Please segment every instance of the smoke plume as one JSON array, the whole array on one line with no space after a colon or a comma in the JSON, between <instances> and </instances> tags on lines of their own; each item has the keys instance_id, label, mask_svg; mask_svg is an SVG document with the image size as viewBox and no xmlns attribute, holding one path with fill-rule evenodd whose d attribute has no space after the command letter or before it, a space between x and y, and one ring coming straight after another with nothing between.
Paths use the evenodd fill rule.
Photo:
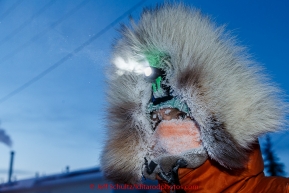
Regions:
<instances>
[{"instance_id":1,"label":"smoke plume","mask_svg":"<svg viewBox=\"0 0 289 193\"><path fill-rule=\"evenodd\" d=\"M10 147L12 146L12 142L9 136L6 134L4 129L0 127L0 142L4 143L5 144Z\"/></svg>"}]
</instances>

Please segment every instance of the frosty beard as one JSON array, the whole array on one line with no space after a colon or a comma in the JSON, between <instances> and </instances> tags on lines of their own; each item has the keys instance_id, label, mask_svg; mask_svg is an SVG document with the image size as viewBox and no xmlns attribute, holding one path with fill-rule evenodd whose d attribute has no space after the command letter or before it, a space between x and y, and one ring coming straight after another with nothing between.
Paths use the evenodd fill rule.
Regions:
<instances>
[{"instance_id":1,"label":"frosty beard","mask_svg":"<svg viewBox=\"0 0 289 193\"><path fill-rule=\"evenodd\" d=\"M187 163L186 168L197 168L207 160L208 156L202 144L200 137L200 132L198 127L196 123L189 119L181 120L175 119L170 120L164 120L159 123L156 129L151 137L149 149L149 153L147 162L143 168L143 175L147 178L152 179L156 179L157 174L165 172L165 173L169 173L175 165L178 160L182 159ZM156 167L151 169L151 168L148 169L149 165L153 162Z\"/></svg>"},{"instance_id":2,"label":"frosty beard","mask_svg":"<svg viewBox=\"0 0 289 193\"><path fill-rule=\"evenodd\" d=\"M191 149L198 148L201 146L200 134L199 129L196 125L192 120L183 120L174 119L170 120L164 120L160 122L155 131L151 139L151 146L150 148L155 156L160 156L165 154L172 155L178 155Z\"/></svg>"}]
</instances>

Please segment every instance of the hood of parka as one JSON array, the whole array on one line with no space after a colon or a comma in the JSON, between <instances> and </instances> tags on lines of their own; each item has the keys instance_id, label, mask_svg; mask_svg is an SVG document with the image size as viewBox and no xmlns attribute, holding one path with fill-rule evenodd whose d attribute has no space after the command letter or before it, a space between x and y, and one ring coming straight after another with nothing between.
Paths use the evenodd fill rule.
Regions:
<instances>
[{"instance_id":1,"label":"hood of parka","mask_svg":"<svg viewBox=\"0 0 289 193\"><path fill-rule=\"evenodd\" d=\"M120 37L115 43L112 58L112 63L109 67L108 74L108 88L107 95L109 106L107 110L107 139L102 155L101 162L102 170L107 178L117 183L138 183L141 179L144 159L149 153L149 140L153 134L153 130L147 110L152 94L152 84L144 80L143 70L148 66L149 60L148 56L155 54L157 59L159 55L166 55L169 60L162 68L166 73L166 85L170 86L171 94L187 104L192 118L196 121L200 130L202 144L209 157L224 167L230 169L243 168L248 159L247 151L258 136L268 132L276 131L282 125L284 116L284 105L279 97L280 93L262 73L256 64L248 56L243 47L238 46L230 35L224 32L224 27L217 27L209 18L204 16L197 10L178 5L167 5L153 9L145 10L142 14L138 24L132 22L130 27L123 26Z\"/></svg>"}]
</instances>

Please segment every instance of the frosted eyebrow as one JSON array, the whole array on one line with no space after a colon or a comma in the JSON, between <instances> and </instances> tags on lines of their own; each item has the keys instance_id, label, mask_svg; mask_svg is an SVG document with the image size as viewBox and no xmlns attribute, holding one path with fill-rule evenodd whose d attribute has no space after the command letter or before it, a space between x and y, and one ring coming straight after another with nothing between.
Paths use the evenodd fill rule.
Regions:
<instances>
[{"instance_id":1,"label":"frosted eyebrow","mask_svg":"<svg viewBox=\"0 0 289 193\"><path fill-rule=\"evenodd\" d=\"M179 109L167 109L169 110L168 113L168 115L165 111L166 116L167 115L175 116L181 114L179 113L183 113L184 112L177 110Z\"/></svg>"},{"instance_id":2,"label":"frosted eyebrow","mask_svg":"<svg viewBox=\"0 0 289 193\"><path fill-rule=\"evenodd\" d=\"M166 115L171 114L169 113L173 110L169 109L166 109L165 112Z\"/></svg>"}]
</instances>

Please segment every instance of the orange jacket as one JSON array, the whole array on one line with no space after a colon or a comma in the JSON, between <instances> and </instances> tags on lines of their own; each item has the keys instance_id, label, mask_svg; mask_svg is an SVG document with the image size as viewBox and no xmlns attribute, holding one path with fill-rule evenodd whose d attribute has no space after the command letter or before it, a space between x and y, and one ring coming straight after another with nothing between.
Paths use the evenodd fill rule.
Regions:
<instances>
[{"instance_id":1,"label":"orange jacket","mask_svg":"<svg viewBox=\"0 0 289 193\"><path fill-rule=\"evenodd\" d=\"M261 193L265 192L272 193L289 193L289 178L279 177L265 177L263 172L264 166L263 161L260 150L259 144L254 147L254 149L250 156L246 169L239 171L230 171L220 167L215 162L211 160L207 160L204 164L199 167L195 169L180 168L178 171L180 186L174 186L177 188L183 188L186 193L218 193L222 192L227 193ZM163 181L159 179L160 186L165 187L169 186ZM162 190L163 193L168 193L171 191L167 188Z\"/></svg>"}]
</instances>

